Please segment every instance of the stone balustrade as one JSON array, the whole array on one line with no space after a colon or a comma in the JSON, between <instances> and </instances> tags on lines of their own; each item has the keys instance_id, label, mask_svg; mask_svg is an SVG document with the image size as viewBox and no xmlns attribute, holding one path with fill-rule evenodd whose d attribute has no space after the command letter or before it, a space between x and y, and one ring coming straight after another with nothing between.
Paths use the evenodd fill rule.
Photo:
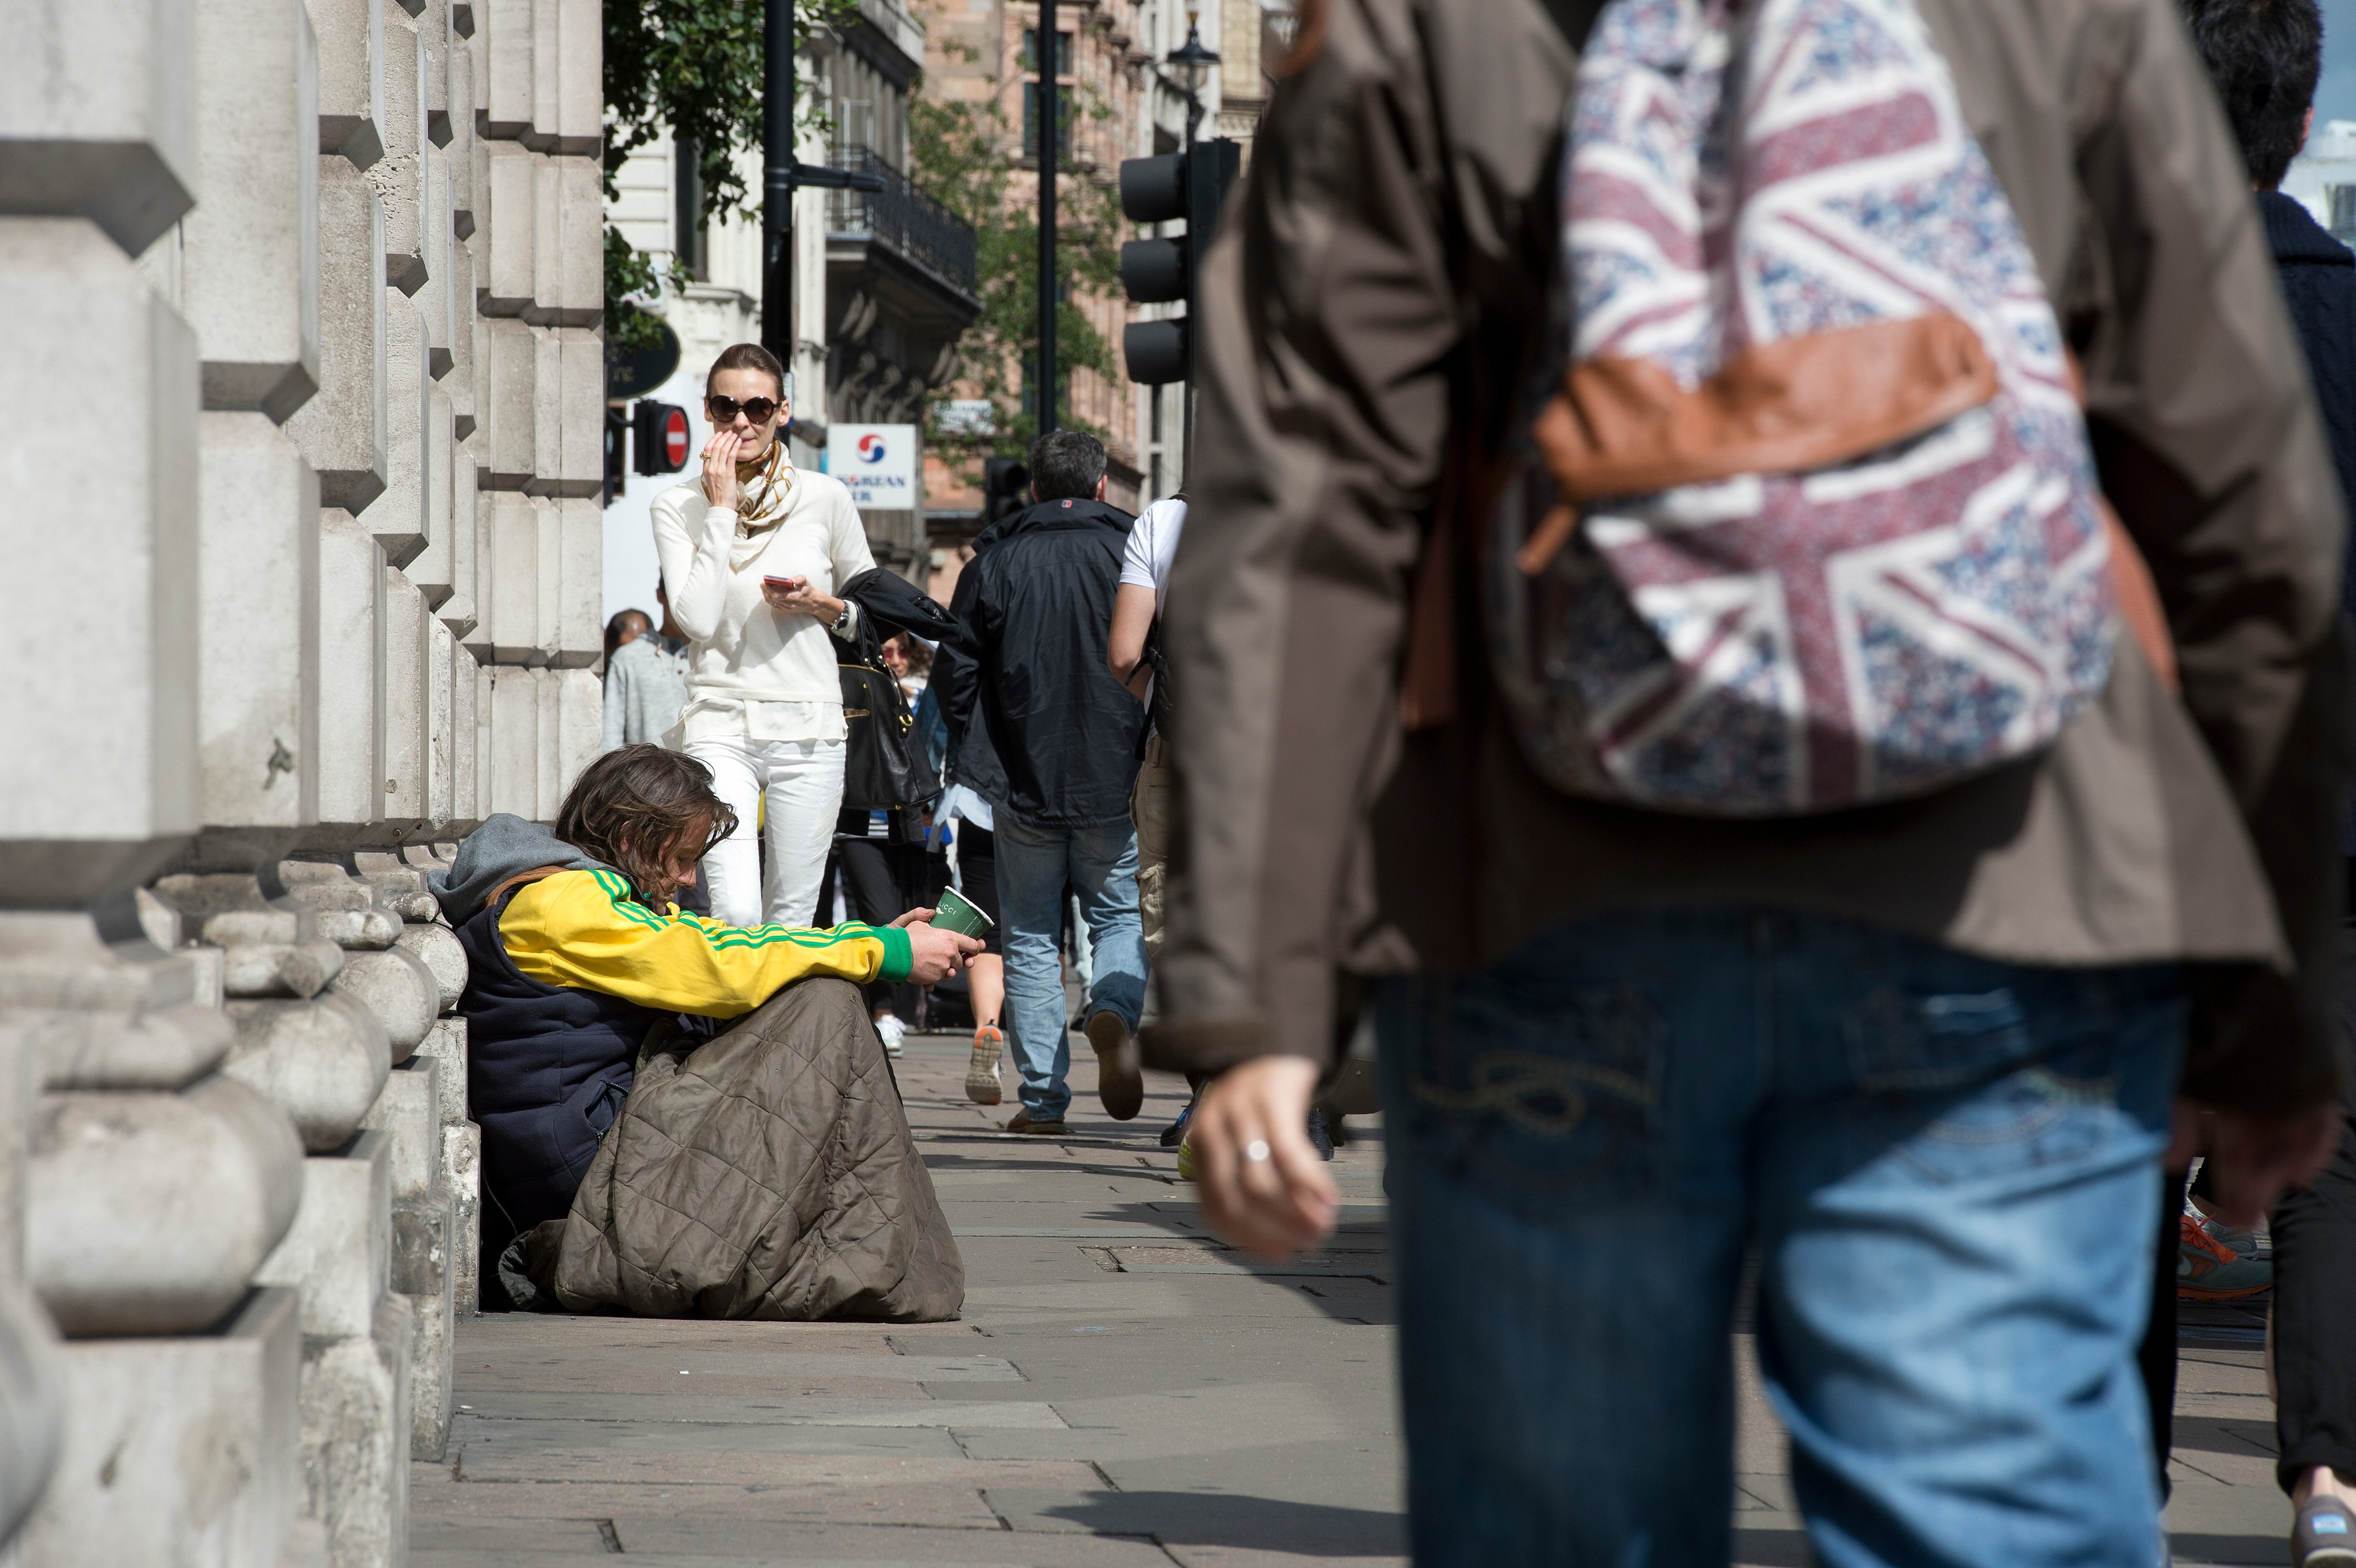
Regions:
<instances>
[{"instance_id":1,"label":"stone balustrade","mask_svg":"<svg viewBox=\"0 0 2356 1568\"><path fill-rule=\"evenodd\" d=\"M45 475L59 409L109 410L107 460L76 468L75 527L14 496L11 565L56 591L24 597L27 657L0 764L0 1554L29 1564L375 1568L405 1561L406 1465L447 1445L453 1319L477 1302L480 1132L468 1119L464 954L427 881L493 809L548 821L597 743L603 412L600 6L589 0L159 0L127 13L28 0L37 48L0 52L0 272L16 324L0 381L0 474Z\"/></svg>"}]
</instances>

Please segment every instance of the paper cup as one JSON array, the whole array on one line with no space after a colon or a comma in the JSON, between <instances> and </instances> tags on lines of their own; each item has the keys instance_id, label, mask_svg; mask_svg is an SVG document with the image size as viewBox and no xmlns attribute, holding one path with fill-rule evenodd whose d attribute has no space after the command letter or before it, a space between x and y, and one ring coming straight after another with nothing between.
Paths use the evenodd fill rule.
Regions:
<instances>
[{"instance_id":1,"label":"paper cup","mask_svg":"<svg viewBox=\"0 0 2356 1568\"><path fill-rule=\"evenodd\" d=\"M987 914L953 889L944 888L937 896L936 912L930 923L937 928L977 939L984 937L994 923Z\"/></svg>"}]
</instances>

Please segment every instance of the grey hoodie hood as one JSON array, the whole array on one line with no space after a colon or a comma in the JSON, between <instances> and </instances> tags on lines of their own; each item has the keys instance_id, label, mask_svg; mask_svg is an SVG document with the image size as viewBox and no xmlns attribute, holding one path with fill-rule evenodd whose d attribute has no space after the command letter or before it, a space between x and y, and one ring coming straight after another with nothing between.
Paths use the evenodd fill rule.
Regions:
<instances>
[{"instance_id":1,"label":"grey hoodie hood","mask_svg":"<svg viewBox=\"0 0 2356 1568\"><path fill-rule=\"evenodd\" d=\"M544 866L562 866L571 869L612 869L602 862L590 859L539 825L505 813L493 815L462 842L451 869L428 871L429 885L452 926L460 925L479 912L495 890L508 879Z\"/></svg>"}]
</instances>

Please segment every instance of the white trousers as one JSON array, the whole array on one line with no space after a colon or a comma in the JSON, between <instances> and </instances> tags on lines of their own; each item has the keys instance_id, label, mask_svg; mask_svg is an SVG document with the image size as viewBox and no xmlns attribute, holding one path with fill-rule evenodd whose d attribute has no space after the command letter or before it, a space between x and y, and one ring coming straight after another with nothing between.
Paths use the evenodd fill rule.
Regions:
<instances>
[{"instance_id":1,"label":"white trousers","mask_svg":"<svg viewBox=\"0 0 2356 1568\"><path fill-rule=\"evenodd\" d=\"M846 743L841 741L756 741L740 736L689 741L684 752L712 769L715 792L737 816L736 830L701 861L714 919L740 926L771 923L807 927L815 923L819 890L843 795ZM761 873L756 824L765 823L768 859L766 880Z\"/></svg>"}]
</instances>

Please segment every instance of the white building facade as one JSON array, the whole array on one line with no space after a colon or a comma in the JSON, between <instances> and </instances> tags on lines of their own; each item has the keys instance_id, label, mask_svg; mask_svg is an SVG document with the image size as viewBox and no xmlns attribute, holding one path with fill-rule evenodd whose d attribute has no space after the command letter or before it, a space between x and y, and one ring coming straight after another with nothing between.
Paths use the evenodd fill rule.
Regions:
<instances>
[{"instance_id":1,"label":"white building facade","mask_svg":"<svg viewBox=\"0 0 2356 1568\"><path fill-rule=\"evenodd\" d=\"M2333 121L2314 128L2303 155L2295 160L2280 188L2307 207L2319 222L2344 243L2356 243L2356 121Z\"/></svg>"},{"instance_id":2,"label":"white building facade","mask_svg":"<svg viewBox=\"0 0 2356 1568\"><path fill-rule=\"evenodd\" d=\"M0 1538L24 1564L381 1565L405 1561L408 1463L441 1456L451 1423L452 1323L477 1302L477 1129L467 1120L463 952L425 888L459 837L495 810L547 822L598 741L602 525L601 14L597 0L159 0L127 9L20 0L0 62L0 276L17 324L0 371L0 541L23 655L0 696Z\"/></svg>"}]
</instances>

